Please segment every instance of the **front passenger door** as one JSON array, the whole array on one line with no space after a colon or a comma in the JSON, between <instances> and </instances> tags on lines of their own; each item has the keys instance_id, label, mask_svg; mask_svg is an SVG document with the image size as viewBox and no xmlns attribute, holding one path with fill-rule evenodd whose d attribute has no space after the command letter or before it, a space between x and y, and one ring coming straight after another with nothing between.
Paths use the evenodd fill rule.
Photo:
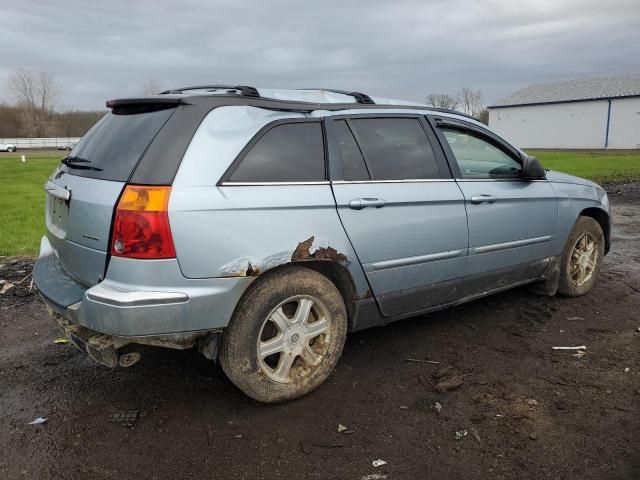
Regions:
<instances>
[{"instance_id":1,"label":"front passenger door","mask_svg":"<svg viewBox=\"0 0 640 480\"><path fill-rule=\"evenodd\" d=\"M548 259L554 255L553 247L557 218L557 199L554 191L546 180L527 180L520 178L522 161L517 151L486 129L466 122L441 119L436 122L439 137L444 146L458 184L464 194L468 217L469 237L469 255L467 267L466 293L471 294L503 287L540 277L548 265Z\"/></svg>"}]
</instances>

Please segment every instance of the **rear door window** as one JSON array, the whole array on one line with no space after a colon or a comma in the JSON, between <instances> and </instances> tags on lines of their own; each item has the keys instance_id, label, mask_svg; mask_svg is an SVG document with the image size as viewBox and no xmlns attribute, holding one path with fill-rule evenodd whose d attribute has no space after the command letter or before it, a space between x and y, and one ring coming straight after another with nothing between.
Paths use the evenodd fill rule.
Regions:
<instances>
[{"instance_id":1,"label":"rear door window","mask_svg":"<svg viewBox=\"0 0 640 480\"><path fill-rule=\"evenodd\" d=\"M414 118L358 118L349 120L349 124L353 129L365 158L371 177L376 180L431 179L440 178L440 173L433 149L419 120Z\"/></svg>"},{"instance_id":2,"label":"rear door window","mask_svg":"<svg viewBox=\"0 0 640 480\"><path fill-rule=\"evenodd\" d=\"M236 166L224 181L235 182L292 182L325 181L325 173L324 146L321 122L297 122L277 125L271 128L258 139L240 159Z\"/></svg>"},{"instance_id":3,"label":"rear door window","mask_svg":"<svg viewBox=\"0 0 640 480\"><path fill-rule=\"evenodd\" d=\"M74 175L106 180L121 181L127 181L147 148L163 126L174 112L175 108L160 107L156 105L144 107L138 106L115 109L98 121L71 151L67 165L61 167L66 171Z\"/></svg>"}]
</instances>

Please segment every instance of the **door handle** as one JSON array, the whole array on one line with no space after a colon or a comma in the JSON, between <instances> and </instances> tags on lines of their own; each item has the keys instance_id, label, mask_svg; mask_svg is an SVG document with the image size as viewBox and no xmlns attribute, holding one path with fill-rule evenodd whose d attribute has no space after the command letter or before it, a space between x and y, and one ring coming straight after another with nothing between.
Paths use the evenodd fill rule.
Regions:
<instances>
[{"instance_id":1,"label":"door handle","mask_svg":"<svg viewBox=\"0 0 640 480\"><path fill-rule=\"evenodd\" d=\"M492 195L482 194L483 195L473 196L471 198L471 202L472 204L493 203L497 200L497 197L496 197Z\"/></svg>"},{"instance_id":2,"label":"door handle","mask_svg":"<svg viewBox=\"0 0 640 480\"><path fill-rule=\"evenodd\" d=\"M349 203L349 208L356 210L360 210L369 207L381 208L386 205L386 201L382 199L376 198L370 198L362 198L352 199Z\"/></svg>"}]
</instances>

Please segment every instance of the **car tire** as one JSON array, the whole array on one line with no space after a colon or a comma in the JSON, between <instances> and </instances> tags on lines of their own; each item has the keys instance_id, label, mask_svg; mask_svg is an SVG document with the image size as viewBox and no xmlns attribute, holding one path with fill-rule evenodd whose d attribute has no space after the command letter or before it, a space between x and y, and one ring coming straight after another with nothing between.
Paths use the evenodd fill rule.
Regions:
<instances>
[{"instance_id":1,"label":"car tire","mask_svg":"<svg viewBox=\"0 0 640 480\"><path fill-rule=\"evenodd\" d=\"M8 152L14 152L17 150L14 148L10 148L12 147L8 148Z\"/></svg>"},{"instance_id":2,"label":"car tire","mask_svg":"<svg viewBox=\"0 0 640 480\"><path fill-rule=\"evenodd\" d=\"M263 403L276 403L296 399L310 392L323 383L333 370L342 352L347 332L347 314L342 296L333 283L323 275L311 269L293 266L265 273L252 284L237 306L232 319L224 333L219 357L221 366L228 377L239 389L252 398Z\"/></svg>"},{"instance_id":3,"label":"car tire","mask_svg":"<svg viewBox=\"0 0 640 480\"><path fill-rule=\"evenodd\" d=\"M581 216L576 222L567 241L561 257L560 272L560 278L558 288L558 292L564 296L573 297L584 295L590 291L596 283L605 253L605 243L603 231L599 223L591 217Z\"/></svg>"}]
</instances>

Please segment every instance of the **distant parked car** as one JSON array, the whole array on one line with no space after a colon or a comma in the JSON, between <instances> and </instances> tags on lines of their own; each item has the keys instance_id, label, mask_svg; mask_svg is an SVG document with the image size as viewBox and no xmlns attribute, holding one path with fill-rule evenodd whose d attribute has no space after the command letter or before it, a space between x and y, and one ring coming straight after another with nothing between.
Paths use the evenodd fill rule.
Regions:
<instances>
[{"instance_id":1,"label":"distant parked car","mask_svg":"<svg viewBox=\"0 0 640 480\"><path fill-rule=\"evenodd\" d=\"M0 151L9 152L15 152L17 149L15 145L14 144L4 143L0 142Z\"/></svg>"},{"instance_id":2,"label":"distant parked car","mask_svg":"<svg viewBox=\"0 0 640 480\"><path fill-rule=\"evenodd\" d=\"M610 212L606 191L589 180L551 171L476 120L462 114L405 102L373 98L360 93L310 90L257 90L251 87L202 87L172 90L156 96L108 101L111 111L86 134L70 156L64 158L46 183L46 232L33 273L34 282L65 335L92 358L110 367L129 367L140 359L143 344L179 349L195 347L209 359L218 359L230 380L248 395L264 403L298 398L319 386L337 365L347 333L463 303L527 283L543 295L583 296L593 288L610 243ZM391 343L389 355L402 356Z\"/></svg>"},{"instance_id":3,"label":"distant parked car","mask_svg":"<svg viewBox=\"0 0 640 480\"><path fill-rule=\"evenodd\" d=\"M75 144L69 143L66 144L58 145L57 150L61 150L70 151L74 148Z\"/></svg>"}]
</instances>

